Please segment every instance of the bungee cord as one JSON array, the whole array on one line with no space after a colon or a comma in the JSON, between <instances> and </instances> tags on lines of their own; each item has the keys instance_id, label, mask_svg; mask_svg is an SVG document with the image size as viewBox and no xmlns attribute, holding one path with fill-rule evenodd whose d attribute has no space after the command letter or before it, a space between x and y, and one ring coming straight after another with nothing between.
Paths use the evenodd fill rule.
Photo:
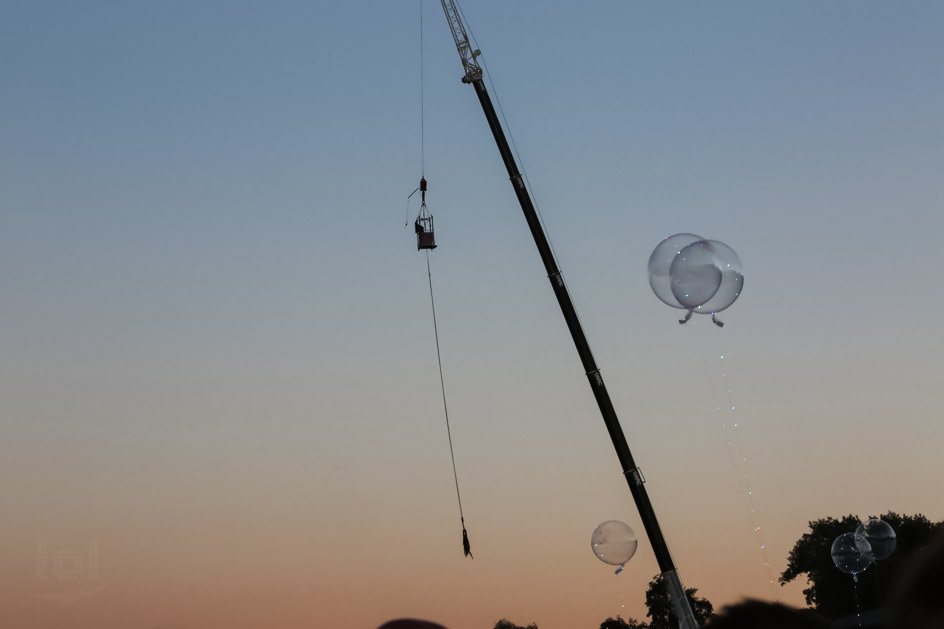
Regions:
<instances>
[{"instance_id":1,"label":"bungee cord","mask_svg":"<svg viewBox=\"0 0 944 629\"><path fill-rule=\"evenodd\" d=\"M434 295L429 258L429 250L426 251L428 276L435 338L438 364L441 386L444 413L446 424L452 465L462 528L462 537L464 554L474 559L471 552L469 539L465 524L457 472L448 411L447 398L445 389L440 346L438 334L438 326L435 307Z\"/></svg>"}]
</instances>

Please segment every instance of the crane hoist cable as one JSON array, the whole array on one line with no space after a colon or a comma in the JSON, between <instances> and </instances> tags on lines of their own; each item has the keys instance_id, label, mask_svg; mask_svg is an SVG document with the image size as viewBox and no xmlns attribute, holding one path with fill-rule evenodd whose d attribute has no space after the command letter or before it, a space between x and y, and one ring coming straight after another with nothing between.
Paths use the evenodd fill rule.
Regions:
<instances>
[{"instance_id":1,"label":"crane hoist cable","mask_svg":"<svg viewBox=\"0 0 944 629\"><path fill-rule=\"evenodd\" d=\"M423 2L420 0L420 91L421 137L421 179L418 188L409 195L407 201L409 209L409 200L418 190L420 194L420 209L415 222L415 231L417 238L417 249L426 251L427 271L437 357L446 427L462 531L462 542L464 555L473 559L467 530L465 524L455 458L444 379L433 288L429 252L436 248L433 218L426 205L427 182L425 178L425 108L423 56Z\"/></svg>"}]
</instances>

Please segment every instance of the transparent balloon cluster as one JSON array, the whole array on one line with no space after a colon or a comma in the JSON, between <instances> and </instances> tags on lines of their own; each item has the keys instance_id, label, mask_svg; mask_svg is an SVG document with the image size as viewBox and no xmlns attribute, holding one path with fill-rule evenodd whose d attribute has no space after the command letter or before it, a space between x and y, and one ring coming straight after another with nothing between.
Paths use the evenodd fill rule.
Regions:
<instances>
[{"instance_id":1,"label":"transparent balloon cluster","mask_svg":"<svg viewBox=\"0 0 944 629\"><path fill-rule=\"evenodd\" d=\"M855 532L842 534L834 540L831 549L831 555L833 562L841 571L851 575L857 581L857 575L867 569L872 563L887 558L895 549L897 542L896 535L892 527L886 522L878 518L872 518L860 523Z\"/></svg>"},{"instance_id":2,"label":"transparent balloon cluster","mask_svg":"<svg viewBox=\"0 0 944 629\"><path fill-rule=\"evenodd\" d=\"M669 306L687 310L687 315L680 323L687 322L692 313L710 314L717 325L723 325L713 316L732 305L743 290L744 279L741 261L732 248L720 241L704 239L694 234L680 233L668 237L656 246L649 259L648 267L650 286L658 298Z\"/></svg>"}]
</instances>

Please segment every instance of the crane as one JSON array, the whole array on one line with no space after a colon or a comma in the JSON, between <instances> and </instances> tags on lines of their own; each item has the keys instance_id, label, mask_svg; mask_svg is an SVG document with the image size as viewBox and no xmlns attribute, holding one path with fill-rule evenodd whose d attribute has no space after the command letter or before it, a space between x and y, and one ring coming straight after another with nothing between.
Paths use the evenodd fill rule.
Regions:
<instances>
[{"instance_id":1,"label":"crane","mask_svg":"<svg viewBox=\"0 0 944 629\"><path fill-rule=\"evenodd\" d=\"M625 477L652 547L682 629L697 629L698 626L685 594L685 590L659 525L645 486L645 478L634 460L599 369L596 364L560 270L555 259L527 188L483 80L483 71L477 60L481 51L472 47L455 0L440 0L464 70L462 82L473 86L497 145L522 210L546 270L550 282L575 345L612 442L618 456Z\"/></svg>"}]
</instances>

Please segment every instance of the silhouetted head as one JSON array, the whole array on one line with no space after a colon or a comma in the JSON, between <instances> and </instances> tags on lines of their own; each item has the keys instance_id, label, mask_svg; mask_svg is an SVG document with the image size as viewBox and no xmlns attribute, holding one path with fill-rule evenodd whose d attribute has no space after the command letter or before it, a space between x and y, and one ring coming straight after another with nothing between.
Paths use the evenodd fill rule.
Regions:
<instances>
[{"instance_id":1,"label":"silhouetted head","mask_svg":"<svg viewBox=\"0 0 944 629\"><path fill-rule=\"evenodd\" d=\"M708 629L828 629L829 625L814 613L808 610L800 610L778 603L772 603L756 600L748 600L737 604L727 606L704 627Z\"/></svg>"},{"instance_id":2,"label":"silhouetted head","mask_svg":"<svg viewBox=\"0 0 944 629\"><path fill-rule=\"evenodd\" d=\"M377 629L446 629L446 627L436 623L428 621L413 619L397 619L385 623Z\"/></svg>"}]
</instances>

